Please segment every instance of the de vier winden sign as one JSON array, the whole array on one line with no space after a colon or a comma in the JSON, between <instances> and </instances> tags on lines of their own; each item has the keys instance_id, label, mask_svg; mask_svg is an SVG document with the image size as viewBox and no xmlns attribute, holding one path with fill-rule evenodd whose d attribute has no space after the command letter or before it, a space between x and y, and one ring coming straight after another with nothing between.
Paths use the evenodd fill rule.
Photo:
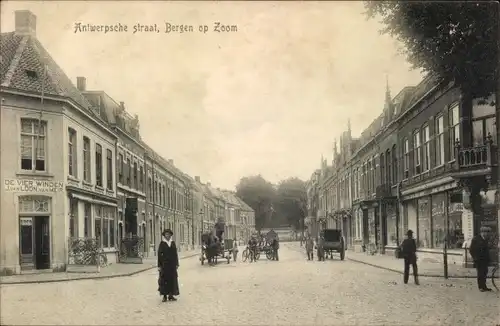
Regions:
<instances>
[{"instance_id":1,"label":"de vier winden sign","mask_svg":"<svg viewBox=\"0 0 500 326\"><path fill-rule=\"evenodd\" d=\"M5 191L12 192L39 192L43 193L64 191L64 182L54 181L37 180L29 179L4 179L4 187Z\"/></svg>"}]
</instances>

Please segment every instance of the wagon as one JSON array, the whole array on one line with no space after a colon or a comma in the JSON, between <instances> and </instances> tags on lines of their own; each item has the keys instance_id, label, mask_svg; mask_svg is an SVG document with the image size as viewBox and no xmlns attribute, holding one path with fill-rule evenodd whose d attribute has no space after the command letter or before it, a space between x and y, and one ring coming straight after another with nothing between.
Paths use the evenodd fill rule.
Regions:
<instances>
[{"instance_id":1,"label":"wagon","mask_svg":"<svg viewBox=\"0 0 500 326\"><path fill-rule=\"evenodd\" d=\"M227 250L228 246L226 245L223 246L223 243L219 242L214 243L210 244L209 239L210 234L207 233L202 235L202 245L200 259L201 265L204 265L205 261L209 260L208 254L211 245L215 250L215 254L213 257L213 263L217 264L219 259L228 261L227 262L228 265L231 260L232 248Z\"/></svg>"},{"instance_id":2,"label":"wagon","mask_svg":"<svg viewBox=\"0 0 500 326\"><path fill-rule=\"evenodd\" d=\"M342 231L338 229L326 229L321 232L321 237L322 235L324 240L323 245L324 254L325 258L328 258L333 259L333 253L337 251L340 255L340 259L343 260L345 259L345 240L342 234Z\"/></svg>"}]
</instances>

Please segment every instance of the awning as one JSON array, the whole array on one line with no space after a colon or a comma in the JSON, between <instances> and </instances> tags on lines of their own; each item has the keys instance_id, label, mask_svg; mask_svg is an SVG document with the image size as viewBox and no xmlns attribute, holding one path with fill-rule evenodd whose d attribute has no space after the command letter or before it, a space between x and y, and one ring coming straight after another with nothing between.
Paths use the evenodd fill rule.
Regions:
<instances>
[{"instance_id":1,"label":"awning","mask_svg":"<svg viewBox=\"0 0 500 326\"><path fill-rule=\"evenodd\" d=\"M78 199L84 201L91 203L97 204L114 207L118 207L118 205L116 203L108 202L100 200L94 199L90 197L78 194L73 194L75 193L71 194L72 198Z\"/></svg>"}]
</instances>

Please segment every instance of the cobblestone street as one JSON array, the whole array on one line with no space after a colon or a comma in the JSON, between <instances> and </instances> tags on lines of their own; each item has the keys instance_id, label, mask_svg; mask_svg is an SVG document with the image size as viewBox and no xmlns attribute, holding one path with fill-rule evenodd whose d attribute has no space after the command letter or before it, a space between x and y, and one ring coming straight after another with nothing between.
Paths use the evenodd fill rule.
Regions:
<instances>
[{"instance_id":1,"label":"cobblestone street","mask_svg":"<svg viewBox=\"0 0 500 326\"><path fill-rule=\"evenodd\" d=\"M420 287L411 284L402 285L402 275L349 261L308 262L296 244L282 244L280 262L267 261L264 256L256 263L220 264L216 267L201 266L196 258L182 259L180 271L181 295L178 302L162 303L156 290L157 272L153 270L132 276L122 278L55 283L16 285L1 285L1 325L21 324L124 325L343 325L491 325L500 323L498 315L500 301L497 293L479 293L474 284L475 280L447 280L432 278L422 278Z\"/></svg>"}]
</instances>

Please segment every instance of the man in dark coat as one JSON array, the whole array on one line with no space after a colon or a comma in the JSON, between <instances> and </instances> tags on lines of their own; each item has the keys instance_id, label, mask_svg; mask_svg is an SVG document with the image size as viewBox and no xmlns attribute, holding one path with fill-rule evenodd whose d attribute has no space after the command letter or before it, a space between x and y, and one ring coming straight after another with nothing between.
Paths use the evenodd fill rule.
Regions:
<instances>
[{"instance_id":1,"label":"man in dark coat","mask_svg":"<svg viewBox=\"0 0 500 326\"><path fill-rule=\"evenodd\" d=\"M273 238L271 246L272 246L272 251L273 255L272 256L272 260L279 261L279 256L278 252L279 248L279 240L277 238Z\"/></svg>"},{"instance_id":2,"label":"man in dark coat","mask_svg":"<svg viewBox=\"0 0 500 326\"><path fill-rule=\"evenodd\" d=\"M179 266L178 254L175 242L172 239L173 232L169 229L162 231L162 240L160 243L158 250L158 264L159 278L158 282L160 295L164 296L162 302L168 301L174 301L178 300L174 296L179 295L178 276L177 270Z\"/></svg>"},{"instance_id":3,"label":"man in dark coat","mask_svg":"<svg viewBox=\"0 0 500 326\"><path fill-rule=\"evenodd\" d=\"M413 237L413 231L408 229L407 234L407 238L402 242L401 247L401 252L404 259L404 283L407 284L409 279L409 274L410 264L412 267L414 278L415 285L419 285L418 274L417 261L416 250L417 252L417 247L415 239Z\"/></svg>"},{"instance_id":4,"label":"man in dark coat","mask_svg":"<svg viewBox=\"0 0 500 326\"><path fill-rule=\"evenodd\" d=\"M487 287L486 282L488 271L488 267L490 263L490 257L488 241L488 235L491 230L487 227L480 227L480 234L473 237L470 247L470 253L472 257L474 262L474 266L477 272L477 281L478 287L481 292L493 291Z\"/></svg>"}]
</instances>

